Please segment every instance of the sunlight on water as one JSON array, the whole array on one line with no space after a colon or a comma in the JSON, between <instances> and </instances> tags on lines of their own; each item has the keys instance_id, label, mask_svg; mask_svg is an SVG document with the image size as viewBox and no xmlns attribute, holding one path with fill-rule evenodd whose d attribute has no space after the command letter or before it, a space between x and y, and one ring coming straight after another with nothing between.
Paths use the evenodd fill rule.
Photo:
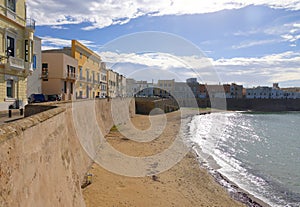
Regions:
<instances>
[{"instance_id":1,"label":"sunlight on water","mask_svg":"<svg viewBox=\"0 0 300 207\"><path fill-rule=\"evenodd\" d=\"M218 113L202 116L196 116L190 124L191 139L200 146L203 152L213 157L221 167L218 171L223 174L243 188L272 206L300 206L300 130L299 126L300 120L300 113L266 114L251 114L243 113L230 112L226 113Z\"/></svg>"}]
</instances>

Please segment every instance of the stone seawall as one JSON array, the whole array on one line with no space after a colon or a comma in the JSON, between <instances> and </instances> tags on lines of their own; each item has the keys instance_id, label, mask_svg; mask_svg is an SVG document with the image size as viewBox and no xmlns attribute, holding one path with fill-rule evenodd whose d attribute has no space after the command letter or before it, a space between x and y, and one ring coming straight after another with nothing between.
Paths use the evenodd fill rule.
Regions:
<instances>
[{"instance_id":1,"label":"stone seawall","mask_svg":"<svg viewBox=\"0 0 300 207\"><path fill-rule=\"evenodd\" d=\"M179 109L179 107L177 103L174 99L170 99L152 98L135 98L136 112L136 113L141 114L147 115L151 113L152 115L157 114L161 114L159 113L166 112L164 113L175 111Z\"/></svg>"},{"instance_id":2,"label":"stone seawall","mask_svg":"<svg viewBox=\"0 0 300 207\"><path fill-rule=\"evenodd\" d=\"M0 126L0 207L20 206L24 207L41 206L47 207L58 206L85 206L81 191L81 183L85 174L92 163L92 160L83 148L79 137L79 129L75 129L75 124L74 114L81 114L84 118L90 114L96 114L96 121L88 116L84 121L84 123L80 128L80 130L89 129L89 125L97 124L102 133L99 136L106 136L112 126L122 123L135 113L134 99L130 103L128 99L120 99L110 100L105 99L93 101L93 100L59 104L54 108L12 123L7 124ZM98 134L85 140L91 145L98 145L99 141ZM118 114L118 119L113 119L111 112L112 107Z\"/></svg>"},{"instance_id":3,"label":"stone seawall","mask_svg":"<svg viewBox=\"0 0 300 207\"><path fill-rule=\"evenodd\" d=\"M270 112L291 111L300 111L300 99L227 99L227 109L230 110L248 110L257 111Z\"/></svg>"}]
</instances>

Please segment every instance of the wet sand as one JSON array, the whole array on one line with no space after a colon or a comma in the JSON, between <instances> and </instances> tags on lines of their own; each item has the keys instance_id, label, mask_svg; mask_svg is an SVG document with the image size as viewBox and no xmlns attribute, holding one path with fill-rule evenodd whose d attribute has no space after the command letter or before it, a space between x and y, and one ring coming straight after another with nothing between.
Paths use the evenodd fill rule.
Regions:
<instances>
[{"instance_id":1,"label":"wet sand","mask_svg":"<svg viewBox=\"0 0 300 207\"><path fill-rule=\"evenodd\" d=\"M93 165L89 172L93 174L92 184L86 187L83 191L84 198L87 207L116 206L121 207L146 206L159 206L166 207L173 206L210 207L223 206L233 207L246 206L232 199L227 191L218 184L210 174L204 169L199 167L199 163L195 158L195 154L191 151L178 163L170 169L155 176L150 176L138 178L124 176L115 174L104 169L97 164ZM180 120L179 112L174 112L167 115L168 122L166 127L161 136L151 142L141 143L126 139L122 134L115 130L111 131L105 138L113 147L119 151L132 156L147 156L155 154L162 151L170 146L179 128ZM133 124L140 129L147 129L150 124L148 116L136 115L132 120Z\"/></svg>"}]
</instances>

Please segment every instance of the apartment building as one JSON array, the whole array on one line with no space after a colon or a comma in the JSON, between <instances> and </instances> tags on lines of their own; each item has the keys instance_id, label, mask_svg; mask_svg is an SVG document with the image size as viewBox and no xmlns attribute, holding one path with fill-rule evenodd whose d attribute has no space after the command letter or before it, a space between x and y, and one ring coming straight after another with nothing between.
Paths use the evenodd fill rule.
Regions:
<instances>
[{"instance_id":1,"label":"apartment building","mask_svg":"<svg viewBox=\"0 0 300 207\"><path fill-rule=\"evenodd\" d=\"M27 96L26 92L27 84L27 77L32 71L33 49L33 39L35 27L35 21L31 19L27 19L25 0L8 0L0 2L0 42L1 40L0 49L0 110L7 110L9 105L13 103L18 107L27 103Z\"/></svg>"},{"instance_id":2,"label":"apartment building","mask_svg":"<svg viewBox=\"0 0 300 207\"><path fill-rule=\"evenodd\" d=\"M41 77L42 73L42 62L41 43L41 39L35 36L34 35L33 54L33 72L28 76L27 81L27 97L28 97L32 94L38 94L42 93L42 81Z\"/></svg>"},{"instance_id":3,"label":"apartment building","mask_svg":"<svg viewBox=\"0 0 300 207\"><path fill-rule=\"evenodd\" d=\"M108 72L106 68L106 64L103 62L101 62L101 67L100 71L101 69L100 76L100 97L105 98L103 97L107 97L107 90L108 92L107 83L108 85L107 80L107 74Z\"/></svg>"},{"instance_id":4,"label":"apartment building","mask_svg":"<svg viewBox=\"0 0 300 207\"><path fill-rule=\"evenodd\" d=\"M105 82L101 82L101 76L104 70L101 66L101 57L97 54L76 40L72 40L70 55L78 61L78 66L77 75L78 73L76 84L75 83L76 98L95 98L95 96L101 96L102 90L102 86Z\"/></svg>"},{"instance_id":5,"label":"apartment building","mask_svg":"<svg viewBox=\"0 0 300 207\"><path fill-rule=\"evenodd\" d=\"M76 79L76 71L78 71L78 61L74 58L66 54L64 50L50 50L42 52L42 73L41 77L42 81L42 93L49 95L53 94L57 94L61 96L62 100L74 100L75 98L74 87Z\"/></svg>"},{"instance_id":6,"label":"apartment building","mask_svg":"<svg viewBox=\"0 0 300 207\"><path fill-rule=\"evenodd\" d=\"M170 94L172 94L170 95L174 94L175 88L175 80L173 79L171 80L158 80L157 87L161 89L162 89L162 94L161 94L162 96Z\"/></svg>"},{"instance_id":7,"label":"apartment building","mask_svg":"<svg viewBox=\"0 0 300 207\"><path fill-rule=\"evenodd\" d=\"M117 91L118 77L118 73L117 73L114 71L110 69L108 69L107 72L107 82L108 86L107 91L107 96L113 98L117 97Z\"/></svg>"}]
</instances>

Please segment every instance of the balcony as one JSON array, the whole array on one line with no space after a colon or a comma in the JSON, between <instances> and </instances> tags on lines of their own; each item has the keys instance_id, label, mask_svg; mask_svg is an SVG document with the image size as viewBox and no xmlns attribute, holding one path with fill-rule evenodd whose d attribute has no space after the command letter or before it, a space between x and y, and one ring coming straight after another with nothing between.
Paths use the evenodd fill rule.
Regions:
<instances>
[{"instance_id":1,"label":"balcony","mask_svg":"<svg viewBox=\"0 0 300 207\"><path fill-rule=\"evenodd\" d=\"M30 18L27 18L26 21L26 28L28 28L34 30L35 30L35 23L36 23L34 19Z\"/></svg>"},{"instance_id":2,"label":"balcony","mask_svg":"<svg viewBox=\"0 0 300 207\"><path fill-rule=\"evenodd\" d=\"M85 77L78 75L77 78L77 80L81 81L85 81L87 79Z\"/></svg>"},{"instance_id":3,"label":"balcony","mask_svg":"<svg viewBox=\"0 0 300 207\"><path fill-rule=\"evenodd\" d=\"M69 79L75 80L76 78L76 74L74 73L67 73L66 78Z\"/></svg>"},{"instance_id":4,"label":"balcony","mask_svg":"<svg viewBox=\"0 0 300 207\"><path fill-rule=\"evenodd\" d=\"M7 69L11 69L21 71L23 71L25 68L24 60L23 59L10 56L7 60L7 64L6 62L5 66Z\"/></svg>"}]
</instances>

